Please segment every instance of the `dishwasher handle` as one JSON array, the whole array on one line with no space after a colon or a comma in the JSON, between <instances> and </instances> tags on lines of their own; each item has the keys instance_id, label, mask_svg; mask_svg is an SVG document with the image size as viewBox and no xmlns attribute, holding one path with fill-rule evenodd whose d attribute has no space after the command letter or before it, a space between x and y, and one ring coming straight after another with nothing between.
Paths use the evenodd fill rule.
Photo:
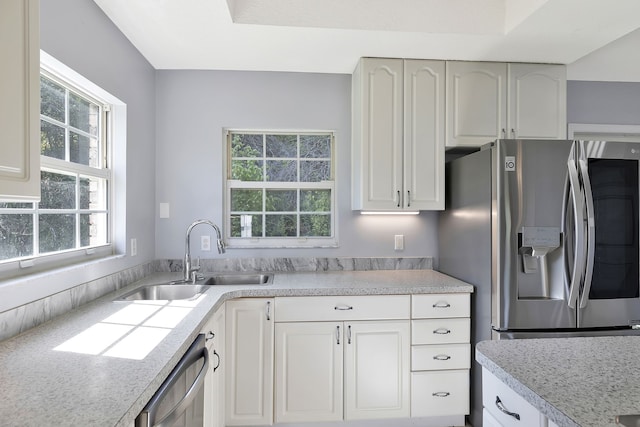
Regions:
<instances>
[{"instance_id":1,"label":"dishwasher handle","mask_svg":"<svg viewBox=\"0 0 640 427\"><path fill-rule=\"evenodd\" d=\"M146 406L144 411L147 412L147 425L151 427L167 427L173 425L176 420L191 404L204 384L204 380L209 366L209 354L207 349L204 345L205 338L204 334L200 334L158 391ZM200 358L204 358L204 363L197 376L181 400L160 420L156 421L157 412L160 404L169 390L183 373L190 367L197 362Z\"/></svg>"}]
</instances>

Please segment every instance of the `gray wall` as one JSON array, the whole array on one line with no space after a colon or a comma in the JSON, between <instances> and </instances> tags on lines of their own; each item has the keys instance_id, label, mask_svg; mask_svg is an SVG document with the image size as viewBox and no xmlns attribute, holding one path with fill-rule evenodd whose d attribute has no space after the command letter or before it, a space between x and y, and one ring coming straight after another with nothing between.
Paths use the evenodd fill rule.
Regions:
<instances>
[{"instance_id":1,"label":"gray wall","mask_svg":"<svg viewBox=\"0 0 640 427\"><path fill-rule=\"evenodd\" d=\"M92 0L41 0L41 49L104 89L127 104L127 120L126 221L118 221L118 227L126 227L126 239L121 239L121 246L126 247L130 237L136 237L138 244L138 254L135 258L126 255L79 267L63 269L47 275L47 281L36 278L3 283L0 289L0 297L5 305L17 306L127 268L155 260L154 200L155 184L155 70L150 65L103 13Z\"/></svg>"},{"instance_id":2,"label":"gray wall","mask_svg":"<svg viewBox=\"0 0 640 427\"><path fill-rule=\"evenodd\" d=\"M640 83L626 82L603 82L581 81L569 81L567 85L567 123L602 124L631 125L640 125Z\"/></svg>"},{"instance_id":3,"label":"gray wall","mask_svg":"<svg viewBox=\"0 0 640 427\"><path fill-rule=\"evenodd\" d=\"M351 79L349 75L293 73L219 71L158 71L156 78L157 144L156 175L156 258L181 258L184 251L184 233L189 224L197 218L206 218L222 225L223 179L222 172L223 128L260 129L328 129L336 132L336 146L339 249L234 249L228 251L223 257L330 256L437 256L437 215L427 211L416 217L365 217L350 210ZM192 253L203 258L220 258L215 251L202 253L198 251L199 234L212 234L213 230L200 226L192 234ZM405 250L397 253L393 248L394 234L405 234ZM158 219L158 206L160 202L170 203L170 219Z\"/></svg>"}]
</instances>

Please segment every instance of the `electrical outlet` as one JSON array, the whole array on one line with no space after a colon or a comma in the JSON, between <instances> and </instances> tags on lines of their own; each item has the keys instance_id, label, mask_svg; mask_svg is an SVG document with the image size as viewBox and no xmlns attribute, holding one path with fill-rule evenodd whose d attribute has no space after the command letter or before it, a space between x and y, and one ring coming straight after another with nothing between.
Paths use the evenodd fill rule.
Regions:
<instances>
[{"instance_id":1,"label":"electrical outlet","mask_svg":"<svg viewBox=\"0 0 640 427\"><path fill-rule=\"evenodd\" d=\"M201 238L201 250L204 251L211 251L211 239L210 235L202 235Z\"/></svg>"},{"instance_id":2,"label":"electrical outlet","mask_svg":"<svg viewBox=\"0 0 640 427\"><path fill-rule=\"evenodd\" d=\"M394 238L394 250L399 251L405 250L404 249L404 235L395 235Z\"/></svg>"},{"instance_id":3,"label":"electrical outlet","mask_svg":"<svg viewBox=\"0 0 640 427\"><path fill-rule=\"evenodd\" d=\"M137 240L136 238L132 238L130 242L130 250L131 256L137 256Z\"/></svg>"}]
</instances>

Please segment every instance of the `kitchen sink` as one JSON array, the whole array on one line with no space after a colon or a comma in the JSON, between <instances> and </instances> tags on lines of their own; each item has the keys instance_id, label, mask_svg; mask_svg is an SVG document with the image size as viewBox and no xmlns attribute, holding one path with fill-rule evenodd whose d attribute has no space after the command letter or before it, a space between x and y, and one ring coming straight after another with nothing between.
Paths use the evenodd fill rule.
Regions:
<instances>
[{"instance_id":1,"label":"kitchen sink","mask_svg":"<svg viewBox=\"0 0 640 427\"><path fill-rule=\"evenodd\" d=\"M148 285L137 288L115 299L118 300L131 301L136 300L182 300L193 299L197 297L208 289L207 285L179 284L156 284L154 285Z\"/></svg>"},{"instance_id":2,"label":"kitchen sink","mask_svg":"<svg viewBox=\"0 0 640 427\"><path fill-rule=\"evenodd\" d=\"M220 274L208 277L204 283L204 285L267 285L272 283L273 279L273 274L258 273L238 274Z\"/></svg>"}]
</instances>

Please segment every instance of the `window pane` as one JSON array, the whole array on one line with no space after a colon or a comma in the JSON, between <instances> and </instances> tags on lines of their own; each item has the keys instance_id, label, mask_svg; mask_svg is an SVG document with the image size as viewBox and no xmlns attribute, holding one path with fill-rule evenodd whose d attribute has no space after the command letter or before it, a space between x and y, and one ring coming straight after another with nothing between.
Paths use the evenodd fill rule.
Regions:
<instances>
[{"instance_id":1,"label":"window pane","mask_svg":"<svg viewBox=\"0 0 640 427\"><path fill-rule=\"evenodd\" d=\"M0 214L0 260L28 256L33 255L33 215L29 214Z\"/></svg>"},{"instance_id":2,"label":"window pane","mask_svg":"<svg viewBox=\"0 0 640 427\"><path fill-rule=\"evenodd\" d=\"M80 246L85 247L87 246L102 245L107 243L107 215L103 213L94 213L90 214L80 214Z\"/></svg>"},{"instance_id":3,"label":"window pane","mask_svg":"<svg viewBox=\"0 0 640 427\"><path fill-rule=\"evenodd\" d=\"M43 171L41 173L41 195L40 208L45 209L74 209L76 204L76 182L75 177Z\"/></svg>"},{"instance_id":4,"label":"window pane","mask_svg":"<svg viewBox=\"0 0 640 427\"><path fill-rule=\"evenodd\" d=\"M280 211L295 212L297 209L297 190L266 190L266 211Z\"/></svg>"},{"instance_id":5,"label":"window pane","mask_svg":"<svg viewBox=\"0 0 640 427\"><path fill-rule=\"evenodd\" d=\"M331 208L331 190L301 190L300 195L300 211L305 212L330 212Z\"/></svg>"},{"instance_id":6,"label":"window pane","mask_svg":"<svg viewBox=\"0 0 640 427\"><path fill-rule=\"evenodd\" d=\"M330 180L330 161L300 161L300 182L315 182L326 181Z\"/></svg>"},{"instance_id":7,"label":"window pane","mask_svg":"<svg viewBox=\"0 0 640 427\"><path fill-rule=\"evenodd\" d=\"M7 202L0 202L0 209L32 209L33 207L33 203Z\"/></svg>"},{"instance_id":8,"label":"window pane","mask_svg":"<svg viewBox=\"0 0 640 427\"><path fill-rule=\"evenodd\" d=\"M262 237L262 215L239 215L231 214L231 237Z\"/></svg>"},{"instance_id":9,"label":"window pane","mask_svg":"<svg viewBox=\"0 0 640 427\"><path fill-rule=\"evenodd\" d=\"M63 123L65 122L65 89L48 79L41 76L40 83L41 106L40 109L42 114Z\"/></svg>"},{"instance_id":10,"label":"window pane","mask_svg":"<svg viewBox=\"0 0 640 427\"><path fill-rule=\"evenodd\" d=\"M300 135L300 158L331 158L331 140L330 135Z\"/></svg>"},{"instance_id":11,"label":"window pane","mask_svg":"<svg viewBox=\"0 0 640 427\"><path fill-rule=\"evenodd\" d=\"M232 157L262 157L263 151L262 147L263 141L263 136L260 134L232 134Z\"/></svg>"},{"instance_id":12,"label":"window pane","mask_svg":"<svg viewBox=\"0 0 640 427\"><path fill-rule=\"evenodd\" d=\"M263 160L232 160L231 171L231 179L246 181L263 181Z\"/></svg>"},{"instance_id":13,"label":"window pane","mask_svg":"<svg viewBox=\"0 0 640 427\"><path fill-rule=\"evenodd\" d=\"M265 237L295 237L297 234L296 227L296 215L265 215Z\"/></svg>"},{"instance_id":14,"label":"window pane","mask_svg":"<svg viewBox=\"0 0 640 427\"><path fill-rule=\"evenodd\" d=\"M93 167L99 167L98 142L97 138L92 138L70 131L70 161L76 163L86 165Z\"/></svg>"},{"instance_id":15,"label":"window pane","mask_svg":"<svg viewBox=\"0 0 640 427\"><path fill-rule=\"evenodd\" d=\"M40 214L39 219L39 236L40 240L39 245L39 249L41 253L51 252L75 248L75 215L69 214Z\"/></svg>"},{"instance_id":16,"label":"window pane","mask_svg":"<svg viewBox=\"0 0 640 427\"><path fill-rule=\"evenodd\" d=\"M65 159L65 130L61 127L41 120L41 155L59 159Z\"/></svg>"},{"instance_id":17,"label":"window pane","mask_svg":"<svg viewBox=\"0 0 640 427\"><path fill-rule=\"evenodd\" d=\"M267 181L276 182L297 182L297 162L294 160L268 160L266 167Z\"/></svg>"},{"instance_id":18,"label":"window pane","mask_svg":"<svg viewBox=\"0 0 640 427\"><path fill-rule=\"evenodd\" d=\"M266 135L266 157L274 157L297 158L297 135Z\"/></svg>"},{"instance_id":19,"label":"window pane","mask_svg":"<svg viewBox=\"0 0 640 427\"><path fill-rule=\"evenodd\" d=\"M107 208L106 203L106 195L107 189L105 180L97 178L86 177L82 177L79 181L80 200L79 201L80 204L79 209L105 210Z\"/></svg>"},{"instance_id":20,"label":"window pane","mask_svg":"<svg viewBox=\"0 0 640 427\"><path fill-rule=\"evenodd\" d=\"M313 236L330 237L331 235L330 215L300 215L300 236Z\"/></svg>"},{"instance_id":21,"label":"window pane","mask_svg":"<svg viewBox=\"0 0 640 427\"><path fill-rule=\"evenodd\" d=\"M69 100L69 124L76 128L92 135L98 135L99 106L72 93L70 93Z\"/></svg>"},{"instance_id":22,"label":"window pane","mask_svg":"<svg viewBox=\"0 0 640 427\"><path fill-rule=\"evenodd\" d=\"M231 191L231 210L238 212L262 212L262 190L233 189Z\"/></svg>"}]
</instances>

